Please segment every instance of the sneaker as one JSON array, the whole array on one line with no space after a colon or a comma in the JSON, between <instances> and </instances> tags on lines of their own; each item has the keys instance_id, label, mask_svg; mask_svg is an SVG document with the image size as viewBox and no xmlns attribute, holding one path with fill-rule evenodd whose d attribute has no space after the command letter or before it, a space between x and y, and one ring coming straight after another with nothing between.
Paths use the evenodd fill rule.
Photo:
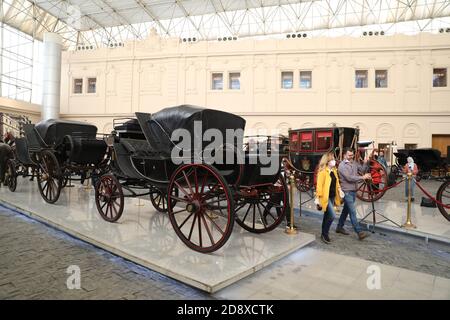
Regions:
<instances>
[{"instance_id":1,"label":"sneaker","mask_svg":"<svg viewBox=\"0 0 450 320\"><path fill-rule=\"evenodd\" d=\"M321 238L321 239L324 243L329 244L331 243L331 241L329 237L330 236L323 235L322 233Z\"/></svg>"},{"instance_id":2,"label":"sneaker","mask_svg":"<svg viewBox=\"0 0 450 320\"><path fill-rule=\"evenodd\" d=\"M362 240L368 237L369 235L368 233L364 232L359 232L358 235L359 240Z\"/></svg>"},{"instance_id":3,"label":"sneaker","mask_svg":"<svg viewBox=\"0 0 450 320\"><path fill-rule=\"evenodd\" d=\"M345 235L349 235L349 231L348 233L343 227L337 227L336 229L336 233L339 233Z\"/></svg>"}]
</instances>

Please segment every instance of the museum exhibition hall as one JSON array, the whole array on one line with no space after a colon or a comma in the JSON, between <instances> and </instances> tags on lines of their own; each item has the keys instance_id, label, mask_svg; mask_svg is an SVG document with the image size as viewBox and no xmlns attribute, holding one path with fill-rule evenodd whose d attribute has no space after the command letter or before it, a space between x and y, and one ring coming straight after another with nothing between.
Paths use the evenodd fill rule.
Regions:
<instances>
[{"instance_id":1,"label":"museum exhibition hall","mask_svg":"<svg viewBox=\"0 0 450 320\"><path fill-rule=\"evenodd\" d=\"M345 300L450 300L450 0L107 0L0 0L0 300L170 300L184 303L174 314L208 317L219 310L190 306L182 301L244 301L248 314L275 315L269 304L260 306L257 301ZM245 314L244 309L230 304L226 314Z\"/></svg>"}]
</instances>

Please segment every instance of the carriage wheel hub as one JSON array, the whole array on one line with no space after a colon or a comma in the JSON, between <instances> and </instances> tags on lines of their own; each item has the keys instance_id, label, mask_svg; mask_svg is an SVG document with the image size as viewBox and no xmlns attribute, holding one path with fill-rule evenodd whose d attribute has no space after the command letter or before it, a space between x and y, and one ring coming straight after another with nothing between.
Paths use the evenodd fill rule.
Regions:
<instances>
[{"instance_id":1,"label":"carriage wheel hub","mask_svg":"<svg viewBox=\"0 0 450 320\"><path fill-rule=\"evenodd\" d=\"M194 201L188 204L187 203L186 209L189 213L193 213L199 211L200 207L201 207L199 202L198 200L194 200Z\"/></svg>"}]
</instances>

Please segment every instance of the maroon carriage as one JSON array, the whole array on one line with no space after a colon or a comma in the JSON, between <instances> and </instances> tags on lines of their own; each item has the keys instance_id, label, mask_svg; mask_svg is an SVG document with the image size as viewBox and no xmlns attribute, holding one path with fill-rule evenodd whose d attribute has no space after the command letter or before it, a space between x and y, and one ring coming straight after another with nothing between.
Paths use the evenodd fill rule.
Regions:
<instances>
[{"instance_id":1,"label":"maroon carriage","mask_svg":"<svg viewBox=\"0 0 450 320\"><path fill-rule=\"evenodd\" d=\"M295 178L297 189L303 192L311 192L311 198L315 189L318 166L322 155L328 152L333 152L338 162L343 160L343 152L345 148L357 149L355 160L358 161L367 157L367 148L369 144L364 142L358 142L359 138L359 129L348 127L321 127L317 128L309 128L289 130L289 157L284 160L286 175L293 174ZM372 176L372 181L361 181L358 186L357 197L361 200L366 201L377 200L382 197L384 193L383 189L387 182L386 169L370 155L369 164L369 169Z\"/></svg>"}]
</instances>

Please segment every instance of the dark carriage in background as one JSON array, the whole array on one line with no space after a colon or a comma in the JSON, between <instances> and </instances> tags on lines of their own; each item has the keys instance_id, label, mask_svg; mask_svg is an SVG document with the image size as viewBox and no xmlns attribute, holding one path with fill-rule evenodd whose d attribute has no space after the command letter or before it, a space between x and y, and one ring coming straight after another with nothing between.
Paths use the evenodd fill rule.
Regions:
<instances>
[{"instance_id":1,"label":"dark carriage in background","mask_svg":"<svg viewBox=\"0 0 450 320\"><path fill-rule=\"evenodd\" d=\"M309 192L315 189L318 167L321 157L326 153L333 152L338 164L343 158L343 153L345 148L351 148L355 150L355 161L362 161L367 155L367 147L373 142L359 142L359 129L348 127L322 127L320 128L310 128L291 130L289 132L289 157L285 161L285 170L287 176L293 173L298 190L304 192ZM369 194L369 190L382 189L387 183L387 178L386 169L378 162L370 156L368 169L372 176L372 181L361 181L358 186L357 196L360 200L367 201L377 200L383 196L384 192L372 193Z\"/></svg>"},{"instance_id":2,"label":"dark carriage in background","mask_svg":"<svg viewBox=\"0 0 450 320\"><path fill-rule=\"evenodd\" d=\"M36 157L32 156L29 149L27 140L24 136L20 138L14 138L14 144L13 149L14 157L8 160L6 168L5 183L8 187L11 192L15 192L17 187L17 180L19 176L24 178L31 177L32 181L36 176L38 166Z\"/></svg>"},{"instance_id":3,"label":"dark carriage in background","mask_svg":"<svg viewBox=\"0 0 450 320\"><path fill-rule=\"evenodd\" d=\"M137 119L123 119L115 124L111 173L103 175L96 187L96 206L102 218L110 222L115 222L121 217L124 207L124 198L131 197L149 196L158 211L167 212L172 225L179 238L191 249L205 253L212 252L222 247L230 237L235 221L248 231L258 233L267 232L274 229L284 220L288 203L288 191L278 165L275 171L267 175L261 175L261 171L266 165L250 161L255 154L242 151L243 142L242 136L237 135L233 141L222 142L210 150L208 141L203 141L202 137L209 128L226 136L226 130L245 130L245 120L238 116L221 111L185 105L165 109L152 115L144 113L136 113ZM176 129L182 129L193 138L183 151L173 138ZM221 154L224 160L220 163L211 162L211 158ZM196 131L195 122L201 122L201 128ZM238 161L238 157L243 157L246 161ZM140 126L140 130L134 126L137 122Z\"/></svg>"},{"instance_id":4,"label":"dark carriage in background","mask_svg":"<svg viewBox=\"0 0 450 320\"><path fill-rule=\"evenodd\" d=\"M58 120L47 120L34 125L30 124L24 126L25 136L18 146L17 151L17 157L19 165L32 167L36 173L39 191L44 200L49 203L55 203L59 198L61 190L67 183L69 179L82 181L99 176L108 171L109 161L108 147L104 139L97 139L97 128L93 125L82 122Z\"/></svg>"},{"instance_id":5,"label":"dark carriage in background","mask_svg":"<svg viewBox=\"0 0 450 320\"><path fill-rule=\"evenodd\" d=\"M447 159L441 156L441 152L439 150L430 148L422 148L418 149L400 149L394 154L396 157L396 163L391 168L391 174L397 176L401 176L403 167L406 165L408 157L412 157L414 161L418 167L419 171L418 178L428 178L432 176L432 171L437 171L439 176L445 176L447 173L449 168L449 164L447 163Z\"/></svg>"}]
</instances>

